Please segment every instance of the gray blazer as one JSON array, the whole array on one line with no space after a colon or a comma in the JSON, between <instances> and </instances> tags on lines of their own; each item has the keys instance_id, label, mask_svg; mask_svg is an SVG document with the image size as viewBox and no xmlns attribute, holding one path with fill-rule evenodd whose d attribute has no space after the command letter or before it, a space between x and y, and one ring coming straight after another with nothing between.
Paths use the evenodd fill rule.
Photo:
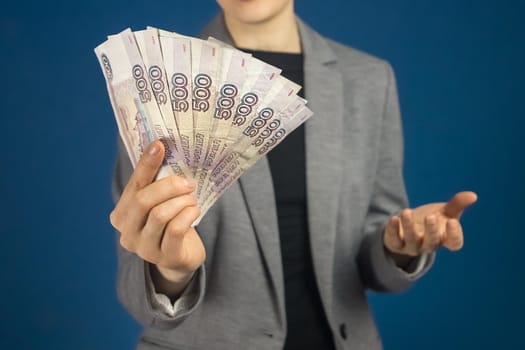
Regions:
<instances>
[{"instance_id":1,"label":"gray blazer","mask_svg":"<svg viewBox=\"0 0 525 350\"><path fill-rule=\"evenodd\" d=\"M390 216L408 205L402 175L402 134L395 80L390 65L386 62L324 38L298 19L304 55L305 94L315 115L306 123L306 170L309 226L314 268L322 302L338 349L381 349L381 343L365 294L366 290L397 292L406 289L431 266L434 256L426 257L419 272L410 274L397 267L385 253L382 241L383 227ZM145 328L138 345L138 349L205 349L228 350L242 349L273 350L282 348L286 334L283 277L276 212L271 176L267 160L263 158L234 184L205 216L197 229L207 250L207 261L198 271L180 309L173 318L152 307L151 292L146 284L144 262L135 255L118 247L118 296L123 305ZM119 151L114 182L115 197L118 198L133 169L121 143ZM220 14L204 30L203 37L211 36L232 43Z\"/></svg>"}]
</instances>

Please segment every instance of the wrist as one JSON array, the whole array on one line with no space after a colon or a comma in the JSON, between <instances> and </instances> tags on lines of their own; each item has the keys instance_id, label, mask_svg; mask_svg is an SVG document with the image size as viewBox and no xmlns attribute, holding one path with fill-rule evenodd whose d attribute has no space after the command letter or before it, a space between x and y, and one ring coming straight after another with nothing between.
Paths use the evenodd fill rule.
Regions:
<instances>
[{"instance_id":1,"label":"wrist","mask_svg":"<svg viewBox=\"0 0 525 350\"><path fill-rule=\"evenodd\" d=\"M180 296L193 277L195 271L182 271L165 268L153 264L149 264L150 273L156 292L168 296L172 301Z\"/></svg>"},{"instance_id":2,"label":"wrist","mask_svg":"<svg viewBox=\"0 0 525 350\"><path fill-rule=\"evenodd\" d=\"M409 265L415 260L416 260L418 256L414 256L400 252L395 249L390 248L388 243L386 239L387 229L384 229L382 239L383 243L383 247L385 255L393 261L398 268L405 269Z\"/></svg>"},{"instance_id":3,"label":"wrist","mask_svg":"<svg viewBox=\"0 0 525 350\"><path fill-rule=\"evenodd\" d=\"M169 282L174 283L182 283L190 280L194 273L194 271L185 271L173 269L165 268L154 264L150 264L150 269L157 270L156 272L161 277Z\"/></svg>"},{"instance_id":4,"label":"wrist","mask_svg":"<svg viewBox=\"0 0 525 350\"><path fill-rule=\"evenodd\" d=\"M404 269L405 268L413 261L418 257L397 253L393 252L389 250L385 247L386 254L388 254L392 259L397 266Z\"/></svg>"}]
</instances>

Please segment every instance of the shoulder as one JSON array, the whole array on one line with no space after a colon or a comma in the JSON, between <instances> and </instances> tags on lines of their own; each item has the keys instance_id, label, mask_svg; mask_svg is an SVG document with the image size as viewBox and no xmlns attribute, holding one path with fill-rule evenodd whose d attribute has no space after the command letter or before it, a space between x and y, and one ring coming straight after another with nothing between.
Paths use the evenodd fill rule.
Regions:
<instances>
[{"instance_id":1,"label":"shoulder","mask_svg":"<svg viewBox=\"0 0 525 350\"><path fill-rule=\"evenodd\" d=\"M336 58L336 66L343 76L353 80L365 81L371 84L388 85L393 76L393 70L390 63L386 60L328 38L322 36L322 38L333 52Z\"/></svg>"},{"instance_id":2,"label":"shoulder","mask_svg":"<svg viewBox=\"0 0 525 350\"><path fill-rule=\"evenodd\" d=\"M297 18L303 46L304 53L315 61L325 64L330 63L332 67L339 70L343 78L363 82L370 84L383 86L388 85L390 79L393 75L391 66L386 60L354 48L326 37L319 33L299 18Z\"/></svg>"},{"instance_id":3,"label":"shoulder","mask_svg":"<svg viewBox=\"0 0 525 350\"><path fill-rule=\"evenodd\" d=\"M350 65L360 67L371 69L380 69L389 64L385 59L375 56L371 54L352 47L329 38L323 36L319 34L319 35L327 44L341 62L345 62Z\"/></svg>"}]
</instances>

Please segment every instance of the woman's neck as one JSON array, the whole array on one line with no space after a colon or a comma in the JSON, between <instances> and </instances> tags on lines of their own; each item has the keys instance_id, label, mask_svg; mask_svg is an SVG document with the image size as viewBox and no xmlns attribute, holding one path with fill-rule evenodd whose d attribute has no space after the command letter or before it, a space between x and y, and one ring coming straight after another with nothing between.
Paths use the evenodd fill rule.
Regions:
<instances>
[{"instance_id":1,"label":"woman's neck","mask_svg":"<svg viewBox=\"0 0 525 350\"><path fill-rule=\"evenodd\" d=\"M235 46L247 49L261 51L268 51L294 53L300 53L301 49L300 36L293 9L290 11L283 11L275 16L259 23L248 23L239 21L225 14L225 22L235 44Z\"/></svg>"}]
</instances>

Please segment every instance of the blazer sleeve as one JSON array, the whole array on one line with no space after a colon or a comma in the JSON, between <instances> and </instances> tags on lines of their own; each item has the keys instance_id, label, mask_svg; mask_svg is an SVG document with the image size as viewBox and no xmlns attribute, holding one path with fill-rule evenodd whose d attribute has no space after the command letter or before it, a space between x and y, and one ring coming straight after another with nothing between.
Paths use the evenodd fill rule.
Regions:
<instances>
[{"instance_id":1,"label":"blazer sleeve","mask_svg":"<svg viewBox=\"0 0 525 350\"><path fill-rule=\"evenodd\" d=\"M391 292L399 292L408 288L429 270L435 258L435 253L422 255L409 265L418 267L413 272L402 269L396 265L384 247L383 241L384 227L392 215L399 214L402 209L408 207L408 201L403 178L403 137L397 89L393 70L389 64L385 63L387 80L383 111L383 119L381 125L381 133L378 152L378 160L374 188L364 227L364 237L359 249L357 261L362 279L366 287L376 291Z\"/></svg>"},{"instance_id":2,"label":"blazer sleeve","mask_svg":"<svg viewBox=\"0 0 525 350\"><path fill-rule=\"evenodd\" d=\"M173 317L167 314L154 303L155 294L147 278L147 263L135 254L122 248L117 240L117 255L118 259L117 280L117 291L118 299L129 313L140 323L144 326L151 326L163 329L168 329L176 327L189 315L196 310L202 301L205 289L205 269L203 264L196 272L191 283L191 288L187 288L176 303L177 307ZM112 185L113 198L116 203L119 199L123 190L129 179L133 170L124 146L119 137L118 151Z\"/></svg>"}]
</instances>

